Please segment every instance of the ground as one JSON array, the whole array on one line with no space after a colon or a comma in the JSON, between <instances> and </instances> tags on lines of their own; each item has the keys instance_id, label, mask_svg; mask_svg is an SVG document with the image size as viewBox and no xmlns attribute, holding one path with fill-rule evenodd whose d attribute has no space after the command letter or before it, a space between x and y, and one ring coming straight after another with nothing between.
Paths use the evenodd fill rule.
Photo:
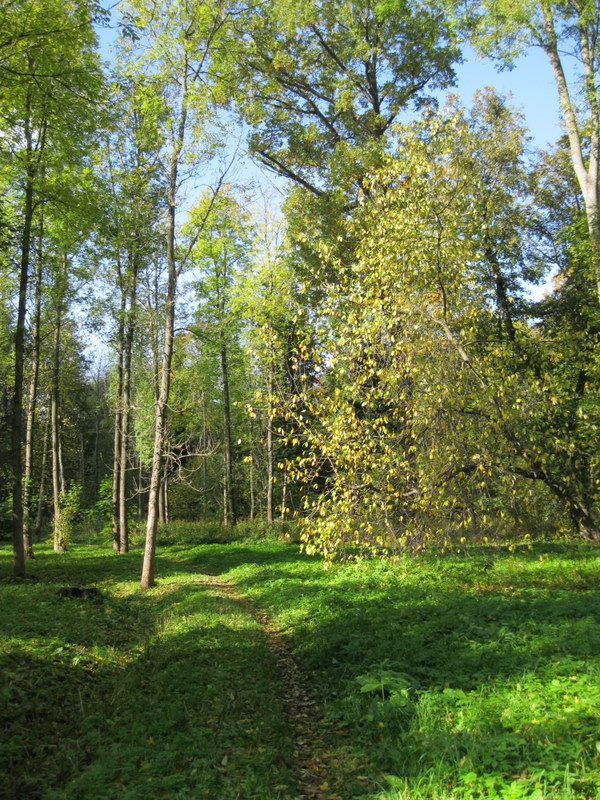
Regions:
<instances>
[{"instance_id":1,"label":"ground","mask_svg":"<svg viewBox=\"0 0 600 800\"><path fill-rule=\"evenodd\" d=\"M471 798L595 800L600 797L600 556L595 548L572 542L486 548L331 566L299 554L293 545L271 542L171 542L159 548L156 589L144 592L138 588L142 550L118 557L104 545L77 543L65 554L55 554L41 545L24 582L10 579L10 549L0 549L2 615L0 651L1 798L192 798L199 800L356 800L443 800ZM102 596L64 596L63 587L97 587Z\"/></svg>"}]
</instances>

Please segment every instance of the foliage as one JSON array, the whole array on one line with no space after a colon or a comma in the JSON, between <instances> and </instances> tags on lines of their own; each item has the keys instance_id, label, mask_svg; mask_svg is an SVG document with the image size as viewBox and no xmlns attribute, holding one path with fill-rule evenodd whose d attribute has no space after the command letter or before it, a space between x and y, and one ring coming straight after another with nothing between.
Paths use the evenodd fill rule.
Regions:
<instances>
[{"instance_id":1,"label":"foliage","mask_svg":"<svg viewBox=\"0 0 600 800\"><path fill-rule=\"evenodd\" d=\"M58 514L54 520L54 526L53 537L55 541L59 543L62 548L66 548L70 544L72 539L74 526L80 511L80 507L82 488L80 484L74 483L72 485L60 492L58 500Z\"/></svg>"},{"instance_id":2,"label":"foliage","mask_svg":"<svg viewBox=\"0 0 600 800\"><path fill-rule=\"evenodd\" d=\"M444 17L421 4L404 3L392 13L365 1L333 3L328 0L287 3L276 1L252 7L240 21L245 27L245 36L239 36L239 26L234 27L236 38L229 55L237 62L240 79L239 106L253 127L251 148L269 167L287 175L318 197L330 190L354 195L362 177L379 158L386 133L402 111L426 103L428 91L449 85L453 78L452 63L459 57Z\"/></svg>"},{"instance_id":3,"label":"foliage","mask_svg":"<svg viewBox=\"0 0 600 800\"><path fill-rule=\"evenodd\" d=\"M290 468L306 485L304 536L307 548L329 558L371 552L388 553L446 535L451 530L507 514L528 490L526 480L540 481L584 536L598 540L596 463L600 454L593 443L598 424L596 310L592 310L577 352L555 335L549 344L546 323L537 324L523 299L523 279L529 268L521 243L532 221L518 200L510 200L515 186L526 179L521 160L521 132L498 97L483 97L469 120L459 110L398 131L398 149L372 181L361 208L347 227L356 246L355 258L345 261L323 243L322 256L335 274L320 309L325 355L321 383L306 386L290 412L296 423L290 438L304 442L302 454ZM324 484L316 497L310 490Z\"/></svg>"},{"instance_id":4,"label":"foliage","mask_svg":"<svg viewBox=\"0 0 600 800\"><path fill-rule=\"evenodd\" d=\"M253 521L241 520L234 527L225 525L221 520L195 522L178 520L159 526L159 547L167 547L177 545L223 544L235 542L289 542L297 540L296 525L292 522L282 522L277 520L270 526L266 520L261 518Z\"/></svg>"},{"instance_id":5,"label":"foliage","mask_svg":"<svg viewBox=\"0 0 600 800\"><path fill-rule=\"evenodd\" d=\"M512 66L515 58L531 47L538 47L546 54L554 76L569 148L573 172L576 177L585 209L592 270L594 274L597 295L600 299L600 212L599 184L600 136L600 84L597 78L600 66L600 51L598 34L599 0L557 0L529 0L458 3L448 0L447 6L454 10L458 24L479 51L495 58L504 66ZM573 70L569 63L571 59L578 65Z\"/></svg>"}]
</instances>

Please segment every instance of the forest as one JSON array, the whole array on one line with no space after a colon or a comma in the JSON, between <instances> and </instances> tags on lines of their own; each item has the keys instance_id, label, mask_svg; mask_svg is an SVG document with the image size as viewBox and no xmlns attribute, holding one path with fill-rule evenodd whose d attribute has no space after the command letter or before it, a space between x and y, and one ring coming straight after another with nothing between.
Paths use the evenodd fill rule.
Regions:
<instances>
[{"instance_id":1,"label":"forest","mask_svg":"<svg viewBox=\"0 0 600 800\"><path fill-rule=\"evenodd\" d=\"M600 575L600 1L586 0L125 0L108 8L92 0L0 0L0 591L3 595L2 712L12 743L0 747L0 795L8 798L155 797L283 800L600 798L598 579ZM521 110L491 86L466 99L452 92L467 49L507 71L532 48L542 53L553 77L563 132L551 145L534 144ZM200 728L185 715L203 695Z\"/></svg>"}]
</instances>

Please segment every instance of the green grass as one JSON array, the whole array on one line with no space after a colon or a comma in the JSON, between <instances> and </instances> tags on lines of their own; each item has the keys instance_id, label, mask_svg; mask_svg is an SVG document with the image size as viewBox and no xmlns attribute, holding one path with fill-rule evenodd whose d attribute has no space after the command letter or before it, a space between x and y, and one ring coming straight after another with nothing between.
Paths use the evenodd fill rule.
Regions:
<instances>
[{"instance_id":1,"label":"green grass","mask_svg":"<svg viewBox=\"0 0 600 800\"><path fill-rule=\"evenodd\" d=\"M322 564L275 540L186 545L185 536L172 534L172 543L159 548L157 589L145 594L137 589L142 553L119 557L97 546L79 545L63 556L41 549L25 582L2 581L1 658L2 727L0 796L19 798L194 798L290 800L295 797L291 733L283 721L281 690L265 640L255 622L240 606L199 580L202 573L218 575L274 618L320 699L331 734L328 743L333 785L343 783L342 800L468 800L476 798L581 800L600 799L600 550L578 544L536 545L532 548L474 548L465 553L427 554L390 563L366 562L323 568ZM106 597L103 603L58 598L57 586L96 585ZM11 553L1 548L0 570L9 573Z\"/></svg>"},{"instance_id":2,"label":"green grass","mask_svg":"<svg viewBox=\"0 0 600 800\"><path fill-rule=\"evenodd\" d=\"M121 558L94 547L75 547L65 555L55 555L43 547L30 567L31 581L1 584L2 604L1 670L2 727L0 796L10 798L208 798L289 798L291 742L285 726L271 658L256 623L234 603L168 562L158 565L163 579L153 593L143 593L136 589L141 560L139 552ZM104 602L58 598L58 586L92 584L103 590Z\"/></svg>"}]
</instances>

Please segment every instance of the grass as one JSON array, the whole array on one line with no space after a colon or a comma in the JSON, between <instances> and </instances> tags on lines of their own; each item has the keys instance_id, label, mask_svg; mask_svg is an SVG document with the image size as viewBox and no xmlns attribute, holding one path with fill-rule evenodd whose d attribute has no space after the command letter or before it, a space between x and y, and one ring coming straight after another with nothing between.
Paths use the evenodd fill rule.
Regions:
<instances>
[{"instance_id":1,"label":"grass","mask_svg":"<svg viewBox=\"0 0 600 800\"><path fill-rule=\"evenodd\" d=\"M273 617L317 693L331 731L329 762L344 786L342 800L470 800L474 798L584 800L600 798L600 551L579 543L514 548L473 548L468 556L458 552L334 566L326 571L320 563L275 540L198 543L172 531L169 543L158 548L158 588L147 594L136 588L142 559L139 550L121 558L98 546L80 545L61 556L41 547L26 582L1 581L2 610L0 653L3 737L0 753L0 796L11 798L195 798L287 800L294 799L293 742L282 713L282 689L261 630L243 608L200 580L201 574L217 574ZM58 598L58 586L95 585L103 591L104 603ZM0 570L9 573L10 552L0 549Z\"/></svg>"}]
</instances>

